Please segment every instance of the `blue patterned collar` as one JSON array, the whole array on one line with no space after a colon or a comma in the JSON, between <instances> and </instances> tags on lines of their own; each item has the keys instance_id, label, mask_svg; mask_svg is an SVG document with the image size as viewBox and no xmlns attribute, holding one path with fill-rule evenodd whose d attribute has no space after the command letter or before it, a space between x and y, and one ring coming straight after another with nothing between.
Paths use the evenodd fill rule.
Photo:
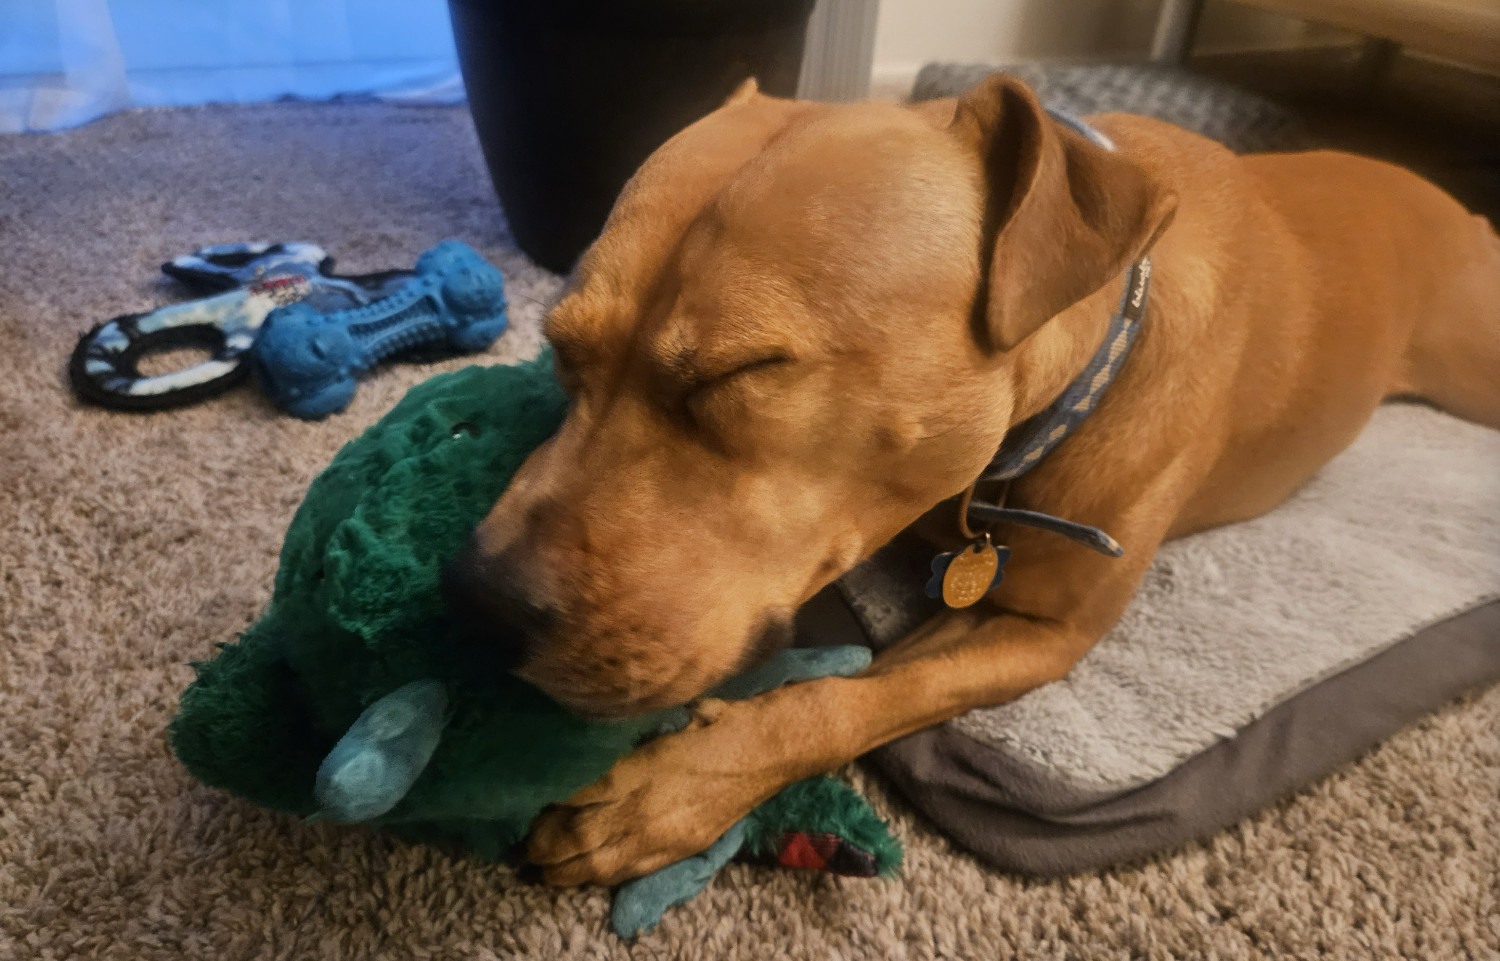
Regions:
<instances>
[{"instance_id":1,"label":"blue patterned collar","mask_svg":"<svg viewBox=\"0 0 1500 961\"><path fill-rule=\"evenodd\" d=\"M1011 430L979 480L986 482L1006 482L1021 477L1037 465L1089 416L1124 364L1144 318L1148 299L1151 268L1149 256L1134 264L1128 272L1120 302L1099 348L1081 373L1068 386L1060 396L1039 413ZM968 505L968 516L989 523L1016 523L1054 531L1111 556L1119 556L1124 552L1118 543L1102 530L1037 512L1015 509L973 500Z\"/></svg>"},{"instance_id":2,"label":"blue patterned collar","mask_svg":"<svg viewBox=\"0 0 1500 961\"><path fill-rule=\"evenodd\" d=\"M1150 257L1144 257L1129 268L1118 307L1111 319L1102 342L1082 372L1046 408L1009 431L993 459L976 482L1009 482L1029 472L1088 417L1125 363L1146 313L1151 271ZM967 553L994 551L996 560L988 590L1000 582L1009 548L991 546L989 533L975 534L969 522L972 518L983 528L999 523L1019 524L1058 533L1113 558L1123 555L1123 548L1114 538L1098 528L1038 512L995 504L973 499L973 485L960 496L960 529L971 542L967 548L934 557L927 593L934 598L941 596L955 606L965 606L971 599L955 605L943 588L950 564ZM1049 111L1055 119L1108 150L1116 149L1108 138L1077 118Z\"/></svg>"}]
</instances>

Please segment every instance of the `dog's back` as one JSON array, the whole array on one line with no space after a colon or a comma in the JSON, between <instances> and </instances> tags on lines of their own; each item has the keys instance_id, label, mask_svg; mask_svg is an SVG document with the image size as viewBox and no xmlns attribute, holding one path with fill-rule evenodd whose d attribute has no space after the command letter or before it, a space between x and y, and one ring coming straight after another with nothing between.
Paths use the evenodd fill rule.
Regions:
<instances>
[{"instance_id":1,"label":"dog's back","mask_svg":"<svg viewBox=\"0 0 1500 961\"><path fill-rule=\"evenodd\" d=\"M1178 189L1177 219L1152 253L1169 282L1158 285L1145 341L1158 354L1157 375L1139 388L1161 403L1184 405L1197 438L1212 437L1223 447L1214 468L1173 528L1174 535L1256 515L1274 506L1356 436L1380 401L1397 395L1418 396L1463 417L1500 428L1500 240L1491 227L1427 180L1392 164L1332 150L1238 156L1203 137L1148 118L1107 114L1094 120L1137 160L1158 168Z\"/></svg>"}]
</instances>

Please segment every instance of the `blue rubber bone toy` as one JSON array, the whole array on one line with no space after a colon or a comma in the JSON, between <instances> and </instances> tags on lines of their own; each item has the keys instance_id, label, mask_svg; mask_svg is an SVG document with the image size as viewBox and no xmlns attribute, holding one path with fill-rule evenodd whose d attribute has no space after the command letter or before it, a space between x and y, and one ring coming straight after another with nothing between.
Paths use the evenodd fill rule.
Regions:
<instances>
[{"instance_id":1,"label":"blue rubber bone toy","mask_svg":"<svg viewBox=\"0 0 1500 961\"><path fill-rule=\"evenodd\" d=\"M297 416L317 418L342 408L353 394L352 376L401 350L425 347L468 352L486 348L506 327L503 281L499 272L462 243L448 241L422 255L417 270L392 270L348 277L332 273L334 260L321 246L305 242L212 245L162 264L162 271L200 295L198 299L114 318L82 334L71 359L68 373L75 392L84 401L119 410L152 411L193 403L224 392L242 381L260 353L269 321L279 307L299 307L284 325L280 358L255 365L275 400ZM186 367L157 374L142 374L138 362L153 352L182 348L202 350L209 356ZM315 355L330 348L341 351L337 365ZM348 339L332 331L330 325L349 324ZM336 319L307 324L310 317Z\"/></svg>"},{"instance_id":2,"label":"blue rubber bone toy","mask_svg":"<svg viewBox=\"0 0 1500 961\"><path fill-rule=\"evenodd\" d=\"M300 418L318 419L345 408L354 395L357 377L388 357L416 347L440 344L461 352L479 351L494 341L507 325L502 275L468 246L449 240L420 255L415 277L389 296L375 303L333 313L322 313L302 302L278 308L269 313L257 347L255 363L262 385L274 402Z\"/></svg>"}]
</instances>

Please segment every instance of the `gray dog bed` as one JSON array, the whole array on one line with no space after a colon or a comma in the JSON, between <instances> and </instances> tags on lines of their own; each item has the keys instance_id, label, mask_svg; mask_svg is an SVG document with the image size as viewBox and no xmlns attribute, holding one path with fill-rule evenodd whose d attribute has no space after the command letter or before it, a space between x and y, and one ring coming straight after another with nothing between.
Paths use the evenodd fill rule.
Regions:
<instances>
[{"instance_id":1,"label":"gray dog bed","mask_svg":"<svg viewBox=\"0 0 1500 961\"><path fill-rule=\"evenodd\" d=\"M1178 69L1148 65L1065 66L1026 64L1001 67L979 64L937 64L925 65L914 84L912 99L918 101L958 95L998 69L1023 79L1047 107L1080 116L1101 112L1122 111L1154 117L1213 138L1240 152L1304 149L1316 145L1296 116L1274 102L1236 87Z\"/></svg>"},{"instance_id":2,"label":"gray dog bed","mask_svg":"<svg viewBox=\"0 0 1500 961\"><path fill-rule=\"evenodd\" d=\"M1077 872L1137 859L1207 836L1319 777L1470 688L1500 679L1500 434L1418 405L1382 407L1358 441L1285 504L1263 517L1164 545L1122 621L1062 680L1000 707L975 711L877 750L872 759L938 827L1000 868L1038 874ZM1028 75L1047 105L1079 113L1132 109L1200 130L1243 150L1303 144L1295 121L1269 103L1225 87L1150 68L1051 68ZM877 648L893 642L938 610L922 593L933 549L900 538L818 597L803 613L804 636L820 644L863 638ZM993 68L929 67L918 80L918 97L948 95Z\"/></svg>"},{"instance_id":3,"label":"gray dog bed","mask_svg":"<svg viewBox=\"0 0 1500 961\"><path fill-rule=\"evenodd\" d=\"M945 832L999 867L1038 874L1070 873L1136 859L1210 834L1335 768L1471 687L1500 678L1500 435L1415 404L1382 407L1358 440L1285 504L1263 517L1165 544L1121 622L1062 680L1000 707L978 710L880 749L872 759ZM933 548L900 539L840 580L807 614L806 631L823 643L861 636L877 648L891 643L939 610L921 593Z\"/></svg>"}]
</instances>

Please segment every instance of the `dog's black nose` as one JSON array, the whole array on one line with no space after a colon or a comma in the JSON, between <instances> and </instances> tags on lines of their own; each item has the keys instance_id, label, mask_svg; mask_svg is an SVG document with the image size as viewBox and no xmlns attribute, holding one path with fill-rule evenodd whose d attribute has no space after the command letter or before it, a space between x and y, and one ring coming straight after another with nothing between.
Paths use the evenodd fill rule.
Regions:
<instances>
[{"instance_id":1,"label":"dog's black nose","mask_svg":"<svg viewBox=\"0 0 1500 961\"><path fill-rule=\"evenodd\" d=\"M510 667L520 663L538 637L545 634L552 619L547 609L528 594L519 571L501 555L488 554L472 539L442 570L442 589L450 614L459 628L477 642L495 646L499 655Z\"/></svg>"}]
</instances>

